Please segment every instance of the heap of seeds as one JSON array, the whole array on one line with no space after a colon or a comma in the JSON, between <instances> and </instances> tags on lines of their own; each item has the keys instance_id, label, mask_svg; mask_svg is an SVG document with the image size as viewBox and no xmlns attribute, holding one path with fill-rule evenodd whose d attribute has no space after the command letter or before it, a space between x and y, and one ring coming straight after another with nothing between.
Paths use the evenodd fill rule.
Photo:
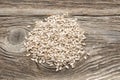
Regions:
<instances>
[{"instance_id":1,"label":"heap of seeds","mask_svg":"<svg viewBox=\"0 0 120 80\"><path fill-rule=\"evenodd\" d=\"M24 44L26 48L29 53L27 56L30 56L32 60L38 63L43 64L47 64L47 65L55 67L57 72L58 71L61 70L65 68L70 68L70 67L74 68L74 65L76 61L80 60L81 56L86 53L85 52L83 48L83 44L84 46L85 44L83 41L85 38L84 32L80 27L77 22L77 19L68 17L69 16L64 14L60 15L54 15L44 19L44 21L42 21L40 20L35 22L35 26L33 30L28 33L28 37L26 39Z\"/></svg>"}]
</instances>

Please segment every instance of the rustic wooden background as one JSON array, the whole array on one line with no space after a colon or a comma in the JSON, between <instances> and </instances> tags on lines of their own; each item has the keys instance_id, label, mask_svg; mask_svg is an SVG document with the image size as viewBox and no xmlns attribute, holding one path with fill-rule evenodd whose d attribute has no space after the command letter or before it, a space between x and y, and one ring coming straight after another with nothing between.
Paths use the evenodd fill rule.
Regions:
<instances>
[{"instance_id":1,"label":"rustic wooden background","mask_svg":"<svg viewBox=\"0 0 120 80\"><path fill-rule=\"evenodd\" d=\"M120 0L0 0L0 80L120 80ZM74 17L78 18L79 24L80 22L80 27L84 29L86 33L87 38L85 42L87 44L85 48L89 55L87 60L82 60L78 65L77 63L76 68L65 71L59 72L55 72L45 67L39 65L32 61L27 57L24 56L26 52L23 45L24 38L27 34L33 27L34 25L34 21L39 20L37 19L42 19L50 15L55 14L63 13L64 12L68 12ZM31 25L28 28L27 25Z\"/></svg>"}]
</instances>

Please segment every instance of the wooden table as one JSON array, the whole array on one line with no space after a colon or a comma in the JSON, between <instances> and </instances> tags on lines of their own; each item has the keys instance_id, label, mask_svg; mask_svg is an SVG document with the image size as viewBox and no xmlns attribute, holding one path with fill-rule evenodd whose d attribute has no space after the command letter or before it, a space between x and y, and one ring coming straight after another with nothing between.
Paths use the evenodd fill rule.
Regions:
<instances>
[{"instance_id":1,"label":"wooden table","mask_svg":"<svg viewBox=\"0 0 120 80\"><path fill-rule=\"evenodd\" d=\"M0 0L0 80L120 80L120 0ZM34 22L39 19L42 19L50 15L62 13L65 13L63 12L68 12L74 17L78 18L79 23L81 28L83 28L86 32L87 39L85 40L86 44L85 48L87 53L89 54L88 59L80 61L80 63L76 65L76 68L64 71L59 72L55 72L51 70L44 67L42 67L29 59L29 58L25 56L26 51L23 45L24 38L30 30L34 28ZM30 25L30 27L26 26Z\"/></svg>"}]
</instances>

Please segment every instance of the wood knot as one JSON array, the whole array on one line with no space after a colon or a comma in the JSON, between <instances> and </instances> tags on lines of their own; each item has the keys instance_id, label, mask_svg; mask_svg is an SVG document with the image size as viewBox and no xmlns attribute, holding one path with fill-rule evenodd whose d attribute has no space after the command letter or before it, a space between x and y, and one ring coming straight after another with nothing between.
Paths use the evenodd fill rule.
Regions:
<instances>
[{"instance_id":1,"label":"wood knot","mask_svg":"<svg viewBox=\"0 0 120 80\"><path fill-rule=\"evenodd\" d=\"M11 32L8 34L8 39L9 43L14 45L19 44L24 40L25 36L26 33L24 29L20 28L15 28L9 31Z\"/></svg>"}]
</instances>

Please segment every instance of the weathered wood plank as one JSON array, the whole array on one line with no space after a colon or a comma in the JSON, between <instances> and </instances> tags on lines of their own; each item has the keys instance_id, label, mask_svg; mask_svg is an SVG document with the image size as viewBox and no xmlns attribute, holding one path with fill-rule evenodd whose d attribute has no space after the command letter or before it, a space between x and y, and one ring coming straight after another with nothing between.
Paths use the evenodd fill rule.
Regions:
<instances>
[{"instance_id":1,"label":"weathered wood plank","mask_svg":"<svg viewBox=\"0 0 120 80\"><path fill-rule=\"evenodd\" d=\"M0 0L0 80L119 80L120 78L120 0L65 0L13 0ZM34 25L34 21L41 19L50 15L55 14L63 13L65 12L69 12L74 17L78 18L79 24L80 22L80 27L84 29L86 32L87 39L86 40L86 44L87 44L85 48L89 55L87 60L83 60L79 62L76 66L76 68L66 71L58 72L54 72L49 69L37 64L29 59L29 58L24 56L25 52L26 53L25 49L23 45L24 38L27 34L33 27ZM32 26L28 28L27 25L28 25Z\"/></svg>"},{"instance_id":2,"label":"weathered wood plank","mask_svg":"<svg viewBox=\"0 0 120 80\"><path fill-rule=\"evenodd\" d=\"M87 44L85 48L86 50L90 55L87 60L83 60L79 63L77 64L76 68L66 71L55 73L57 72L52 72L52 71L35 63L28 58L23 55L26 53L23 47L23 35L26 35L28 31L32 29L34 24L34 20L42 19L47 16L18 16L6 17L0 17L0 65L0 79L3 80L51 80L96 80L94 79L101 80L119 80L120 74L120 27L120 16L101 16L97 17L89 16L73 16L77 18L80 24L80 27L84 29L86 32L87 39L86 40L86 44ZM30 29L29 27L28 29L27 25L31 25Z\"/></svg>"},{"instance_id":3,"label":"weathered wood plank","mask_svg":"<svg viewBox=\"0 0 120 80\"><path fill-rule=\"evenodd\" d=\"M104 9L112 7L113 8L119 7L120 3L120 1L118 0L73 0L75 1L71 0L65 0L67 1L63 0L1 0L0 3L1 4L0 7L4 7L5 9L5 7L9 8L7 7L13 8L11 7L24 8L91 8Z\"/></svg>"},{"instance_id":4,"label":"weathered wood plank","mask_svg":"<svg viewBox=\"0 0 120 80\"><path fill-rule=\"evenodd\" d=\"M73 15L120 15L120 1L118 0L65 0L67 1L63 0L19 0L21 1L17 0L0 0L0 15L46 15L57 14L63 12L68 12L72 14Z\"/></svg>"}]
</instances>

